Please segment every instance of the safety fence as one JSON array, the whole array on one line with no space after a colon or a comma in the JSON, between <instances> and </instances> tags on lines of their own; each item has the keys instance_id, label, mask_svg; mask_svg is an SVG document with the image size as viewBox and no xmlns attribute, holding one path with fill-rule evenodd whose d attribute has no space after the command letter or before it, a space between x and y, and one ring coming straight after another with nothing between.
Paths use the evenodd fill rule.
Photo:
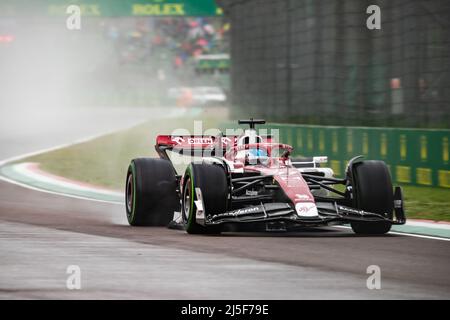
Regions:
<instances>
[{"instance_id":1,"label":"safety fence","mask_svg":"<svg viewBox=\"0 0 450 320\"><path fill-rule=\"evenodd\" d=\"M269 118L275 121L321 125L443 128L448 129L450 116L450 0L320 0L216 0L231 23L231 61L232 102L236 117L249 116ZM377 5L380 10L380 29L369 29L366 23L369 16L366 12L371 5Z\"/></svg>"}]
</instances>

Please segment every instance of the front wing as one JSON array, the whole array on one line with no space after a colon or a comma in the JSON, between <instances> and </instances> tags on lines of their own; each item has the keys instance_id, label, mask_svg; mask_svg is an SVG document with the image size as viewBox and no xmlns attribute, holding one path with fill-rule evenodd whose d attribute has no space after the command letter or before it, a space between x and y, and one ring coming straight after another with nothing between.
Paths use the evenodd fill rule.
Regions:
<instances>
[{"instance_id":1,"label":"front wing","mask_svg":"<svg viewBox=\"0 0 450 320\"><path fill-rule=\"evenodd\" d=\"M365 211L338 204L335 202L316 202L318 212L318 216L312 217L305 217L299 216L293 208L287 203L277 202L279 203L266 203L234 210L218 214L206 216L204 221L204 225L217 225L231 223L255 223L264 222L268 223L275 222L281 222L286 228L301 227L309 227L333 225L349 223L353 221L357 221L376 222L381 221L393 224L404 224L405 220L398 207L395 211L396 215L396 219L389 219L380 214Z\"/></svg>"}]
</instances>

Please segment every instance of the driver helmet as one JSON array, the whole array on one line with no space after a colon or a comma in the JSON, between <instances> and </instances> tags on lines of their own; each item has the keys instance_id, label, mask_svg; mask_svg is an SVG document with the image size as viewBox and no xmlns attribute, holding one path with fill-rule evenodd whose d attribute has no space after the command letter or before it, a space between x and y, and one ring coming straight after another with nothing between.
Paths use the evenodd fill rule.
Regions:
<instances>
[{"instance_id":1,"label":"driver helmet","mask_svg":"<svg viewBox=\"0 0 450 320\"><path fill-rule=\"evenodd\" d=\"M269 158L266 150L262 149L255 148L251 148L246 151L246 153L245 160L246 164L266 164Z\"/></svg>"}]
</instances>

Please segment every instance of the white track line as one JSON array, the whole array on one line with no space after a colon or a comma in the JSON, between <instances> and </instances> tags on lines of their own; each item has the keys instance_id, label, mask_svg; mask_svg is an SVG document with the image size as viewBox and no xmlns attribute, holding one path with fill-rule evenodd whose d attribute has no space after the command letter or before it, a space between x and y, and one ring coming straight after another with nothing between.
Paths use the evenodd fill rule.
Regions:
<instances>
[{"instance_id":1,"label":"white track line","mask_svg":"<svg viewBox=\"0 0 450 320\"><path fill-rule=\"evenodd\" d=\"M96 199L73 195L62 193L41 189L12 180L7 178L0 175L0 180L29 189L40 192L61 196L78 199L91 201L96 202L105 203L124 206L124 204L120 202ZM406 233L391 231L388 233L398 235L414 237L428 239L446 241L450 241L450 238L445 238L416 234ZM343 226L332 226L335 228L351 229L351 227Z\"/></svg>"},{"instance_id":2,"label":"white track line","mask_svg":"<svg viewBox=\"0 0 450 320\"><path fill-rule=\"evenodd\" d=\"M450 224L444 223L439 223L425 222L419 221L412 219L411 219L406 223L410 226L433 228L443 229L448 230L450 230Z\"/></svg>"},{"instance_id":3,"label":"white track line","mask_svg":"<svg viewBox=\"0 0 450 320\"><path fill-rule=\"evenodd\" d=\"M0 175L0 180L25 188L40 192L45 193L62 196L72 198L91 201L96 202L106 203L118 205L123 205L123 203L114 201L104 200L97 199L80 196L63 193L42 189L35 187L19 182L10 179Z\"/></svg>"},{"instance_id":4,"label":"white track line","mask_svg":"<svg viewBox=\"0 0 450 320\"><path fill-rule=\"evenodd\" d=\"M128 127L117 130L108 131L104 133L93 135L86 138L79 139L73 142L39 150L21 155L13 157L0 161L0 167L10 162L16 161L39 154L56 150L71 146L77 144L90 141L110 134L126 130L144 123L149 120L144 120ZM40 192L72 198L91 201L96 202L106 203L118 205L123 205L122 203L113 201L103 200L73 195L52 191L41 189L12 180L7 178L0 175L0 180L29 189ZM388 233L392 234L408 236L427 239L446 241L450 241L450 238L443 238L439 237L416 234L397 232L391 231ZM344 226L334 226L332 227L351 229L350 227Z\"/></svg>"},{"instance_id":5,"label":"white track line","mask_svg":"<svg viewBox=\"0 0 450 320\"><path fill-rule=\"evenodd\" d=\"M142 125L149 120L142 120L132 125L116 130L111 130L101 133L89 136L79 139L73 141L73 142L61 144L56 146L41 149L20 155L1 160L0 163L0 167L8 163L17 161L26 158L40 154L49 152L72 146L78 144L91 141L98 138L130 129L136 126Z\"/></svg>"},{"instance_id":6,"label":"white track line","mask_svg":"<svg viewBox=\"0 0 450 320\"><path fill-rule=\"evenodd\" d=\"M123 197L123 193L116 190L106 188L99 186L92 185L74 180L69 179L61 176L57 176L50 173L44 171L39 168L39 164L26 162L21 162L21 163L10 165L12 166L11 170L16 173L33 181L38 181L47 185L53 186L57 187L56 191L58 192L62 189L67 189L75 191L88 192L101 195L112 196L119 197L120 199ZM14 179L14 177L10 177L10 179ZM45 189L52 189L50 188L44 188Z\"/></svg>"},{"instance_id":7,"label":"white track line","mask_svg":"<svg viewBox=\"0 0 450 320\"><path fill-rule=\"evenodd\" d=\"M446 238L434 236L430 236L417 234L405 233L393 231L390 231L389 234L402 235L406 235L408 236L421 238L437 240L448 241L450 241L450 238Z\"/></svg>"},{"instance_id":8,"label":"white track line","mask_svg":"<svg viewBox=\"0 0 450 320\"><path fill-rule=\"evenodd\" d=\"M388 235L389 234L392 234L405 236L409 236L413 237L429 239L436 240L446 241L450 241L450 238L445 238L441 237L424 235L418 234L406 233L393 231L389 231ZM345 226L332 226L336 228L351 229L351 227Z\"/></svg>"},{"instance_id":9,"label":"white track line","mask_svg":"<svg viewBox=\"0 0 450 320\"><path fill-rule=\"evenodd\" d=\"M48 152L57 150L68 147L78 144L91 141L95 139L115 133L123 131L144 124L149 120L142 120L132 125L116 130L111 130L101 133L93 135L73 141L73 142L61 144L53 147L45 148L31 152L16 156L5 159L0 161L0 167L11 162L14 162L26 158L40 154ZM5 177L0 174L0 180L16 185L35 191L78 199L86 200L90 201L106 203L121 205L121 203L113 201L103 200L73 195L37 188Z\"/></svg>"},{"instance_id":10,"label":"white track line","mask_svg":"<svg viewBox=\"0 0 450 320\"><path fill-rule=\"evenodd\" d=\"M146 120L139 121L131 125L118 129L105 131L105 132L97 134L74 140L73 142L61 144L56 146L41 149L31 152L16 156L1 160L0 163L0 167L8 163L17 161L26 158L40 154L48 152L57 150L68 147L78 144L91 141L95 139L115 133L121 132L143 124L149 121L149 119L144 119ZM97 202L109 203L114 204L122 204L114 201L103 200L79 196L56 192L38 188L4 177L0 174L0 180L23 187L29 189L40 192L73 198ZM183 115L183 113L177 114L178 116ZM165 118L174 117L171 115Z\"/></svg>"}]
</instances>

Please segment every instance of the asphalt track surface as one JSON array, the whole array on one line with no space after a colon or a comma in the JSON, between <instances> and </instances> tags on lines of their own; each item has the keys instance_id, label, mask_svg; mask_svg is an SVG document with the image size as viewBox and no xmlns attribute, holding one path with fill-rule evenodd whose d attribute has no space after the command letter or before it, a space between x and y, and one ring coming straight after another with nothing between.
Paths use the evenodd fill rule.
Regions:
<instances>
[{"instance_id":1,"label":"asphalt track surface","mask_svg":"<svg viewBox=\"0 0 450 320\"><path fill-rule=\"evenodd\" d=\"M0 181L0 298L21 299L55 298L60 299L167 299L389 299L450 298L450 242L438 240L396 235L377 237L357 237L348 229L320 228L291 234L278 233L236 234L230 233L219 236L191 236L183 232L161 228L134 228L127 225L123 206L64 197L35 191ZM78 265L81 269L81 290L68 290L66 286L68 265ZM381 290L369 290L366 285L367 269L372 264L381 268ZM81 139L89 130L74 128L74 132L67 135L68 140L79 130ZM31 152L35 144L23 141L23 152ZM13 155L8 142L1 145L3 154ZM42 138L42 142L47 147L56 142ZM120 125L111 120L110 127ZM68 127L63 131L72 132Z\"/></svg>"}]
</instances>

